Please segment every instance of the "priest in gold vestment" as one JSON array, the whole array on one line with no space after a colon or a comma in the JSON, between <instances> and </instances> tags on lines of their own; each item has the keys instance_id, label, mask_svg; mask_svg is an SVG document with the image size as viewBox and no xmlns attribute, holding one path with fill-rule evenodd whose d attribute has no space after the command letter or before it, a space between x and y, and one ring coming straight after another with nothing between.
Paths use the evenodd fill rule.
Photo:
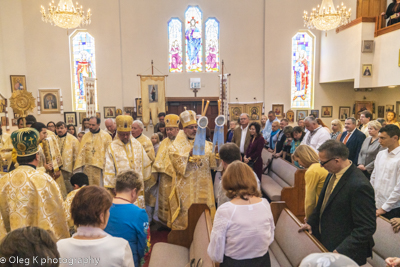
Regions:
<instances>
[{"instance_id":1,"label":"priest in gold vestment","mask_svg":"<svg viewBox=\"0 0 400 267\"><path fill-rule=\"evenodd\" d=\"M106 159L104 175L104 187L111 189L114 189L116 184L116 176L121 173L130 170L136 171L143 182L151 178L151 162L143 147L136 139L131 137L131 127L133 119L131 116L125 115L121 115L116 118L117 128L117 138L109 146L106 153ZM143 189L138 192L138 197L136 205L141 208L145 208L145 203L144 192Z\"/></svg>"},{"instance_id":2,"label":"priest in gold vestment","mask_svg":"<svg viewBox=\"0 0 400 267\"><path fill-rule=\"evenodd\" d=\"M8 167L6 168L9 168L12 162L12 152L13 148L10 136L10 134L3 132L3 131L0 125L0 154L2 158L7 160L7 163Z\"/></svg>"},{"instance_id":3,"label":"priest in gold vestment","mask_svg":"<svg viewBox=\"0 0 400 267\"><path fill-rule=\"evenodd\" d=\"M155 159L155 153L153 145L151 141L147 136L143 134L144 127L143 123L139 120L135 120L132 124L132 135L143 147L152 164ZM153 214L156 201L156 195L155 191L153 187L155 186L157 181L155 177L151 175L149 178L144 180L144 187L146 207L147 212L149 216L149 222L153 221L152 220Z\"/></svg>"},{"instance_id":4,"label":"priest in gold vestment","mask_svg":"<svg viewBox=\"0 0 400 267\"><path fill-rule=\"evenodd\" d=\"M211 168L216 168L216 163L215 156L212 152L212 143L206 141L205 146L205 156L193 160L193 150L194 140L196 136L197 129L196 114L194 111L185 111L180 114L180 120L184 130L179 132L175 140L169 148L169 156L175 172L172 183L173 187L169 200L170 204L171 221L168 226L173 229L181 230L187 228L188 216L188 210L193 203L202 203L207 204L210 209L212 221L216 212L211 173Z\"/></svg>"},{"instance_id":5,"label":"priest in gold vestment","mask_svg":"<svg viewBox=\"0 0 400 267\"><path fill-rule=\"evenodd\" d=\"M17 152L17 159L19 166L14 170L0 178L0 211L5 230L9 232L15 229L28 226L36 226L53 232L57 239L65 238L69 237L67 225L64 212L62 208L62 198L59 188L53 178L42 172L36 170L39 158L38 149L39 133L34 128L23 128L12 133L11 137L13 145Z\"/></svg>"},{"instance_id":6,"label":"priest in gold vestment","mask_svg":"<svg viewBox=\"0 0 400 267\"><path fill-rule=\"evenodd\" d=\"M159 221L167 225L169 216L169 198L171 191L172 178L171 176L174 172L173 167L169 158L168 150L170 146L175 139L179 131L179 125L180 121L179 116L174 114L170 114L165 117L166 131L167 137L160 144L156 158L153 164L152 170L153 176L158 177L158 194L154 218Z\"/></svg>"},{"instance_id":7,"label":"priest in gold vestment","mask_svg":"<svg viewBox=\"0 0 400 267\"><path fill-rule=\"evenodd\" d=\"M78 154L79 146L79 142L77 138L67 132L67 125L61 121L56 124L56 128L59 148L63 163L63 165L61 169L61 173L65 184L67 194L71 192L73 188L70 181L73 171L74 164Z\"/></svg>"},{"instance_id":8,"label":"priest in gold vestment","mask_svg":"<svg viewBox=\"0 0 400 267\"><path fill-rule=\"evenodd\" d=\"M81 141L77 158L75 162L74 169L74 173L81 172L83 171L89 178L89 185L103 185L103 172L105 164L105 159L106 151L109 145L112 141L111 136L106 132L100 129L100 125L101 121L100 118L91 117L89 121L90 132L86 133L83 137Z\"/></svg>"}]
</instances>

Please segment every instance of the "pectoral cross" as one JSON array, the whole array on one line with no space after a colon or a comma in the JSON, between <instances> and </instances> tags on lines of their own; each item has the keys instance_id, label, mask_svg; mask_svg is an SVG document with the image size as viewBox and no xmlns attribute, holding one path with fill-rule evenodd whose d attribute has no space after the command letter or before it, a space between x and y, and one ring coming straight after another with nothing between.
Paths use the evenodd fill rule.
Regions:
<instances>
[{"instance_id":1,"label":"pectoral cross","mask_svg":"<svg viewBox=\"0 0 400 267\"><path fill-rule=\"evenodd\" d=\"M92 151L91 151L93 155L93 157L96 151L93 145Z\"/></svg>"}]
</instances>

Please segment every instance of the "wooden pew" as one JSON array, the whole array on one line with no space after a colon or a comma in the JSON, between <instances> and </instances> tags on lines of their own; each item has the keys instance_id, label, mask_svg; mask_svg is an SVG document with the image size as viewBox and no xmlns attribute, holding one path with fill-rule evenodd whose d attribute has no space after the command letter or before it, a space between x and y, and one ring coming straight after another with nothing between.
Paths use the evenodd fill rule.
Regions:
<instances>
[{"instance_id":1,"label":"wooden pew","mask_svg":"<svg viewBox=\"0 0 400 267\"><path fill-rule=\"evenodd\" d=\"M272 160L272 163L266 173L262 175L261 188L265 195L272 201L285 201L288 207L300 220L304 220L305 214L304 204L305 198L305 181L304 177L306 170L297 168L296 166L281 158L277 158ZM272 154L265 149L264 148L262 155L264 165L267 166L272 158Z\"/></svg>"},{"instance_id":2,"label":"wooden pew","mask_svg":"<svg viewBox=\"0 0 400 267\"><path fill-rule=\"evenodd\" d=\"M195 203L190 206L188 213L188 227L183 230L172 230L168 236L168 243L159 243L155 244L152 250L149 267L185 267L189 262L194 261L196 266L199 261L203 262L203 267L219 267L216 263L212 262L207 253L207 249L210 241L212 226L210 211L206 204L197 204Z\"/></svg>"}]
</instances>

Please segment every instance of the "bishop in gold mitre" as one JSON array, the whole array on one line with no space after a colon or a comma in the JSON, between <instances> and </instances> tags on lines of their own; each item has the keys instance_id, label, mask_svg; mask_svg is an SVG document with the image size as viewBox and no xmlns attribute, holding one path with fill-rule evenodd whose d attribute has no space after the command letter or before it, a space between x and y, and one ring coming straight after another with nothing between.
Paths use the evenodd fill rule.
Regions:
<instances>
[{"instance_id":1,"label":"bishop in gold mitre","mask_svg":"<svg viewBox=\"0 0 400 267\"><path fill-rule=\"evenodd\" d=\"M139 176L142 181L148 180L151 175L151 162L146 153L143 147L136 139L131 137L131 127L133 119L131 116L125 115L121 115L116 118L117 130L117 138L109 145L107 150L104 177L104 187L111 189L114 189L116 184L116 176L123 172L131 170L135 171ZM141 208L145 208L144 190L142 189L138 194L136 205Z\"/></svg>"},{"instance_id":2,"label":"bishop in gold mitre","mask_svg":"<svg viewBox=\"0 0 400 267\"><path fill-rule=\"evenodd\" d=\"M67 225L64 212L62 208L63 203L60 190L54 179L47 174L36 170L39 159L38 149L39 133L36 129L30 128L25 128L13 132L11 136L13 146L17 153L17 161L19 165L16 169L7 174L0 179L0 211L4 227L7 232L13 231L15 229L28 226L36 226L53 232L57 239L69 237Z\"/></svg>"},{"instance_id":3,"label":"bishop in gold mitre","mask_svg":"<svg viewBox=\"0 0 400 267\"><path fill-rule=\"evenodd\" d=\"M135 120L132 124L132 128L131 129L133 138L140 142L144 149L151 162L150 164L154 163L155 157L155 153L153 145L151 141L147 136L143 134L144 127L143 123L139 120ZM156 201L156 196L155 191L151 188L156 185L157 180L154 176L150 175L150 177L144 180L144 186L146 206L146 210L149 216L149 222L153 221L152 220L152 216ZM150 168L151 170L151 165Z\"/></svg>"},{"instance_id":4,"label":"bishop in gold mitre","mask_svg":"<svg viewBox=\"0 0 400 267\"><path fill-rule=\"evenodd\" d=\"M89 185L103 185L103 172L105 165L106 151L112 141L111 136L105 131L100 129L101 119L96 117L90 117L89 124L90 132L86 133L83 137L81 141L77 158L75 162L74 169L74 173L80 172L84 172L88 176L89 180Z\"/></svg>"},{"instance_id":5,"label":"bishop in gold mitre","mask_svg":"<svg viewBox=\"0 0 400 267\"><path fill-rule=\"evenodd\" d=\"M213 187L211 173L211 168L216 168L215 154L212 153L212 142L205 141L205 155L193 161L193 150L194 140L196 136L197 129L196 114L193 110L185 111L180 114L180 120L184 130L180 131L172 144L169 148L169 157L175 172L172 183L173 187L172 192L169 199L170 203L171 222L168 226L173 229L183 230L187 227L188 219L188 210L193 203L206 203L210 209L212 221L216 211L213 191Z\"/></svg>"},{"instance_id":6,"label":"bishop in gold mitre","mask_svg":"<svg viewBox=\"0 0 400 267\"><path fill-rule=\"evenodd\" d=\"M70 180L73 173L73 169L75 161L77 158L79 147L79 142L77 138L67 132L67 125L61 121L56 124L56 128L58 143L59 148L62 159L63 164L61 168L61 172L65 185L67 194L73 190Z\"/></svg>"},{"instance_id":7,"label":"bishop in gold mitre","mask_svg":"<svg viewBox=\"0 0 400 267\"><path fill-rule=\"evenodd\" d=\"M168 225L169 214L169 197L171 192L172 178L174 174L174 170L170 160L168 150L171 145L179 132L179 127L180 119L178 115L170 114L165 117L166 131L167 137L160 143L157 155L152 167L153 176L158 177L158 196L156 205L154 219Z\"/></svg>"}]
</instances>

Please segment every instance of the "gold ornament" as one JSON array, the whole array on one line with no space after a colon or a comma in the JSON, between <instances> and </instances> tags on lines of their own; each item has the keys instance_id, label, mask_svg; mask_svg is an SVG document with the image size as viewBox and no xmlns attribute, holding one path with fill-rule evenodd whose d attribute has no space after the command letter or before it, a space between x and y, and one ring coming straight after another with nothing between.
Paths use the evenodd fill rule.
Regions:
<instances>
[{"instance_id":1,"label":"gold ornament","mask_svg":"<svg viewBox=\"0 0 400 267\"><path fill-rule=\"evenodd\" d=\"M11 108L13 108L14 112L19 114L22 116L29 112L30 112L36 107L35 100L31 92L28 92L24 90L20 90L13 92L13 93L10 99L10 104Z\"/></svg>"}]
</instances>

